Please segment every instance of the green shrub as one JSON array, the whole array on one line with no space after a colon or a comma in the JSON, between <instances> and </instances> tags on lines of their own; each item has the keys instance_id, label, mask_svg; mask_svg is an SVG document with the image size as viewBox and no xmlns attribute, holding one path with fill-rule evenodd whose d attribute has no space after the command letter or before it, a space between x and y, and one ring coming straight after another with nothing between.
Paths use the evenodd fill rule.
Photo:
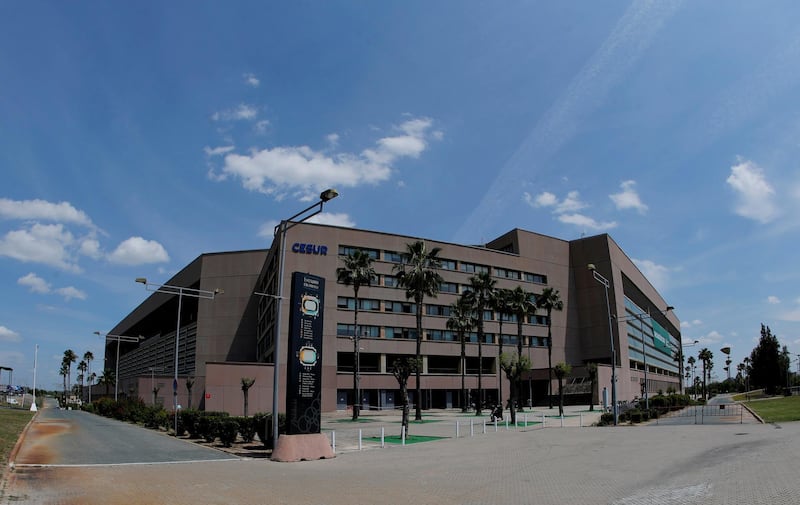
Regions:
<instances>
[{"instance_id":1,"label":"green shrub","mask_svg":"<svg viewBox=\"0 0 800 505\"><path fill-rule=\"evenodd\" d=\"M598 421L598 426L602 426L613 425L614 421L614 414L612 413L605 413L601 414L601 415L599 423Z\"/></svg>"},{"instance_id":2,"label":"green shrub","mask_svg":"<svg viewBox=\"0 0 800 505\"><path fill-rule=\"evenodd\" d=\"M219 438L224 447L230 447L236 439L239 427L239 424L235 418L216 417L213 422L215 433Z\"/></svg>"},{"instance_id":3,"label":"green shrub","mask_svg":"<svg viewBox=\"0 0 800 505\"><path fill-rule=\"evenodd\" d=\"M254 418L250 417L236 417L235 419L238 424L238 431L242 438L245 443L250 443L254 440L256 432L256 427L254 423Z\"/></svg>"},{"instance_id":4,"label":"green shrub","mask_svg":"<svg viewBox=\"0 0 800 505\"><path fill-rule=\"evenodd\" d=\"M273 442L272 437L273 428L272 421L272 413L257 413L253 415L253 422L255 425L255 430L263 444L268 448L272 447ZM279 433L286 433L286 414L280 413L278 417L278 425Z\"/></svg>"},{"instance_id":5,"label":"green shrub","mask_svg":"<svg viewBox=\"0 0 800 505\"><path fill-rule=\"evenodd\" d=\"M642 422L642 411L638 409L633 409L626 412L626 416L628 420L633 423L637 423Z\"/></svg>"},{"instance_id":6,"label":"green shrub","mask_svg":"<svg viewBox=\"0 0 800 505\"><path fill-rule=\"evenodd\" d=\"M183 433L188 431L190 438L200 438L197 428L197 421L199 417L199 411L192 409L188 409L179 411L179 428L181 436Z\"/></svg>"}]
</instances>

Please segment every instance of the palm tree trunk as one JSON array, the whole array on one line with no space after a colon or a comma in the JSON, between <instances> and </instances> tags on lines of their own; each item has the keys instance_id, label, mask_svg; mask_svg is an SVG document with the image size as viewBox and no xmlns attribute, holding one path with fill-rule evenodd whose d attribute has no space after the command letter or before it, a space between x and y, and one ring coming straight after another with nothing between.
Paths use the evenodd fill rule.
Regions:
<instances>
[{"instance_id":1,"label":"palm tree trunk","mask_svg":"<svg viewBox=\"0 0 800 505\"><path fill-rule=\"evenodd\" d=\"M523 337L522 336L522 320L518 315L517 328L518 334L517 338L518 342L517 343L518 357L517 364L521 363L522 349L523 345L522 344ZM517 374L515 380L517 382L516 387L514 391L514 397L511 402L516 402L519 395L519 393L522 389L522 382L521 374Z\"/></svg>"},{"instance_id":2,"label":"palm tree trunk","mask_svg":"<svg viewBox=\"0 0 800 505\"><path fill-rule=\"evenodd\" d=\"M461 407L463 412L468 412L468 403L465 385L466 351L465 335L461 333L460 337L461 343L461 395L462 403Z\"/></svg>"},{"instance_id":3,"label":"palm tree trunk","mask_svg":"<svg viewBox=\"0 0 800 505\"><path fill-rule=\"evenodd\" d=\"M552 409L553 408L552 395L552 347L551 324L551 310L547 309L548 329L548 394L549 408Z\"/></svg>"},{"instance_id":4,"label":"palm tree trunk","mask_svg":"<svg viewBox=\"0 0 800 505\"><path fill-rule=\"evenodd\" d=\"M416 319L417 333L416 338L416 352L417 366L415 372L415 421L422 421L421 406L422 401L421 394L421 378L422 358L421 352L422 332L422 299L416 299Z\"/></svg>"},{"instance_id":5,"label":"palm tree trunk","mask_svg":"<svg viewBox=\"0 0 800 505\"><path fill-rule=\"evenodd\" d=\"M358 313L359 305L358 290L354 289L355 306L354 309L354 334L353 338L354 348L353 388L353 405L352 420L355 421L358 419L360 411L360 393L359 389L360 347L358 324Z\"/></svg>"},{"instance_id":6,"label":"palm tree trunk","mask_svg":"<svg viewBox=\"0 0 800 505\"><path fill-rule=\"evenodd\" d=\"M498 360L499 362L499 357L503 352L503 337L502 333L503 327L503 321L502 312L499 315L500 318L499 323L499 336L498 342L499 346L498 355ZM500 405L503 405L502 385L503 379L503 374L498 365L498 401Z\"/></svg>"},{"instance_id":7,"label":"palm tree trunk","mask_svg":"<svg viewBox=\"0 0 800 505\"><path fill-rule=\"evenodd\" d=\"M479 357L478 366L478 393L476 401L476 415L479 416L482 412L483 395L482 386L482 350L483 328L483 311L481 307L478 319L478 359Z\"/></svg>"}]
</instances>

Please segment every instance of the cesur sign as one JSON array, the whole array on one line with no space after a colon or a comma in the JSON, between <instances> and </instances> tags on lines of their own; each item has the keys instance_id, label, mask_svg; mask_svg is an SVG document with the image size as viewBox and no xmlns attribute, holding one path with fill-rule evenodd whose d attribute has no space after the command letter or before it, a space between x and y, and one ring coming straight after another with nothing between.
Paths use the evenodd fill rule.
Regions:
<instances>
[{"instance_id":1,"label":"cesur sign","mask_svg":"<svg viewBox=\"0 0 800 505\"><path fill-rule=\"evenodd\" d=\"M327 255L327 246L307 243L294 243L291 249L293 253L306 254L323 255Z\"/></svg>"}]
</instances>

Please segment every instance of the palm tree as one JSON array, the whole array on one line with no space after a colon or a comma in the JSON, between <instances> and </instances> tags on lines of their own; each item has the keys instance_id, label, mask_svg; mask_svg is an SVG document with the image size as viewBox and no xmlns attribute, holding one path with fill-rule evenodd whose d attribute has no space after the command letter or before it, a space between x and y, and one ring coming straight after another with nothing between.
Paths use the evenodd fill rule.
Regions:
<instances>
[{"instance_id":1,"label":"palm tree","mask_svg":"<svg viewBox=\"0 0 800 505\"><path fill-rule=\"evenodd\" d=\"M92 386L91 381L93 374L91 370L91 363L94 359L93 353L90 351L86 351L83 356L83 361L86 362L90 380L89 385L88 400L91 404L91 388Z\"/></svg>"},{"instance_id":2,"label":"palm tree","mask_svg":"<svg viewBox=\"0 0 800 505\"><path fill-rule=\"evenodd\" d=\"M92 385L96 379L97 377L96 373L92 372L89 376L88 378L89 382L89 403L93 402L92 401Z\"/></svg>"},{"instance_id":3,"label":"palm tree","mask_svg":"<svg viewBox=\"0 0 800 505\"><path fill-rule=\"evenodd\" d=\"M690 356L687 360L687 365L691 372L690 373L690 378L692 374L693 376L693 372L695 368L696 361L694 357ZM692 392L694 392L694 393L696 399L697 394L696 390Z\"/></svg>"},{"instance_id":4,"label":"palm tree","mask_svg":"<svg viewBox=\"0 0 800 505\"><path fill-rule=\"evenodd\" d=\"M587 371L590 381L590 406L589 410L593 412L595 403L594 394L595 388L596 386L598 373L597 368L597 364L592 362L587 364Z\"/></svg>"},{"instance_id":5,"label":"palm tree","mask_svg":"<svg viewBox=\"0 0 800 505\"><path fill-rule=\"evenodd\" d=\"M491 301L491 307L498 315L499 328L498 341L498 356L503 355L503 346L504 342L503 333L503 329L504 317L506 317L510 314L509 299L511 295L511 290L501 288L494 291ZM498 398L501 405L503 404L502 383L503 383L501 375L498 379ZM498 374L502 371L498 366Z\"/></svg>"},{"instance_id":6,"label":"palm tree","mask_svg":"<svg viewBox=\"0 0 800 505\"><path fill-rule=\"evenodd\" d=\"M77 379L80 384L81 400L83 400L84 379L88 366L85 360L81 360L77 366L77 370L82 373L78 375Z\"/></svg>"},{"instance_id":7,"label":"palm tree","mask_svg":"<svg viewBox=\"0 0 800 505\"><path fill-rule=\"evenodd\" d=\"M515 289L509 292L508 305L510 312L516 316L517 328L517 352L518 360L522 359L523 336L522 334L523 324L527 317L535 313L537 307L533 300L535 299L533 294L525 291L522 287L518 286ZM522 390L518 384L517 391Z\"/></svg>"},{"instance_id":8,"label":"palm tree","mask_svg":"<svg viewBox=\"0 0 800 505\"><path fill-rule=\"evenodd\" d=\"M563 310L563 301L561 301L558 290L548 287L543 290L541 294L537 297L537 307L546 310L548 333L547 343L548 349L548 372L549 376L548 385L549 408L553 408L552 401L552 335L551 330L552 326L551 315L553 310L559 311Z\"/></svg>"},{"instance_id":9,"label":"palm tree","mask_svg":"<svg viewBox=\"0 0 800 505\"><path fill-rule=\"evenodd\" d=\"M106 396L109 396L109 387L116 385L116 379L114 370L110 369L105 369L102 373L98 381L98 385L104 385L106 390Z\"/></svg>"},{"instance_id":10,"label":"palm tree","mask_svg":"<svg viewBox=\"0 0 800 505\"><path fill-rule=\"evenodd\" d=\"M360 337L358 325L359 299L359 290L361 286L370 286L372 281L376 274L372 264L373 260L367 252L359 249L344 257L344 267L337 268L337 281L353 288L355 302L354 307L354 333L353 337L354 353L353 384L353 411L352 420L356 421L359 415L361 399L359 390L360 346Z\"/></svg>"},{"instance_id":11,"label":"palm tree","mask_svg":"<svg viewBox=\"0 0 800 505\"><path fill-rule=\"evenodd\" d=\"M391 367L392 373L398 382L402 407L401 428L406 436L408 435L409 421L409 403L407 383L409 376L417 370L421 364L419 360L415 358L408 357L404 358L396 358Z\"/></svg>"},{"instance_id":12,"label":"palm tree","mask_svg":"<svg viewBox=\"0 0 800 505\"><path fill-rule=\"evenodd\" d=\"M530 369L530 361L528 357L512 353L504 353L499 356L499 363L500 367L505 373L509 381L511 389L509 407L511 419L511 423L516 423L516 410L518 386L522 375Z\"/></svg>"},{"instance_id":13,"label":"palm tree","mask_svg":"<svg viewBox=\"0 0 800 505\"><path fill-rule=\"evenodd\" d=\"M67 387L68 365L66 360L62 360L61 366L59 372L62 377L63 385L63 404L66 404L67 391Z\"/></svg>"},{"instance_id":14,"label":"palm tree","mask_svg":"<svg viewBox=\"0 0 800 505\"><path fill-rule=\"evenodd\" d=\"M416 357L418 364L415 369L416 382L415 387L415 420L421 421L421 381L420 377L422 358L421 353L423 301L426 296L436 297L439 291L440 285L443 280L437 271L441 264L439 256L440 247L428 248L423 240L406 245L406 251L401 254L401 263L395 266L394 270L397 274L398 287L406 289L406 299L413 299L416 305Z\"/></svg>"},{"instance_id":15,"label":"palm tree","mask_svg":"<svg viewBox=\"0 0 800 505\"><path fill-rule=\"evenodd\" d=\"M77 356L72 349L68 349L64 351L63 360L67 365L67 389L69 389L70 383L71 371L71 367L72 363L75 363L77 359Z\"/></svg>"},{"instance_id":16,"label":"palm tree","mask_svg":"<svg viewBox=\"0 0 800 505\"><path fill-rule=\"evenodd\" d=\"M249 389L252 387L255 381L255 378L241 378L241 388L243 393L244 407L244 417L248 417L248 404L249 406L248 397Z\"/></svg>"},{"instance_id":17,"label":"palm tree","mask_svg":"<svg viewBox=\"0 0 800 505\"><path fill-rule=\"evenodd\" d=\"M571 366L564 362L559 362L554 368L553 370L555 374L558 381L559 392L559 415L562 416L564 412L563 407L563 379L571 373Z\"/></svg>"},{"instance_id":18,"label":"palm tree","mask_svg":"<svg viewBox=\"0 0 800 505\"><path fill-rule=\"evenodd\" d=\"M451 304L450 316L447 321L446 327L457 334L461 348L461 400L462 412L468 412L468 403L465 385L466 357L466 336L476 324L475 318L471 308L461 296L456 303Z\"/></svg>"},{"instance_id":19,"label":"palm tree","mask_svg":"<svg viewBox=\"0 0 800 505\"><path fill-rule=\"evenodd\" d=\"M476 275L469 279L470 284L468 289L462 296L467 304L471 306L472 310L477 316L478 356L478 396L476 402L476 415L481 415L483 399L482 380L482 342L484 339L484 313L491 305L492 294L495 290L496 281L492 279L488 271Z\"/></svg>"},{"instance_id":20,"label":"palm tree","mask_svg":"<svg viewBox=\"0 0 800 505\"><path fill-rule=\"evenodd\" d=\"M698 357L701 362L703 367L702 384L703 399L707 401L706 378L706 371L710 372L711 365L711 361L713 358L713 354L708 348L704 348L698 353Z\"/></svg>"}]
</instances>

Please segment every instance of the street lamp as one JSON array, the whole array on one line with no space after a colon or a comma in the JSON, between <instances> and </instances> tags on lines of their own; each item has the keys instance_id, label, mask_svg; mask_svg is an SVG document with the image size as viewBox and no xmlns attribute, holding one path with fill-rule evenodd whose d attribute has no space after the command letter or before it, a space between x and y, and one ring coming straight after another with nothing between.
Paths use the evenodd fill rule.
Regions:
<instances>
[{"instance_id":1,"label":"street lamp","mask_svg":"<svg viewBox=\"0 0 800 505\"><path fill-rule=\"evenodd\" d=\"M138 343L143 337L139 336L135 337L131 336L108 334L103 334L99 331L95 331L94 334L100 336L105 337L106 340L111 339L115 339L117 343L116 350L115 387L115 394L114 398L116 402L118 398L119 370L119 361L120 343L121 341L133 343Z\"/></svg>"},{"instance_id":2,"label":"street lamp","mask_svg":"<svg viewBox=\"0 0 800 505\"><path fill-rule=\"evenodd\" d=\"M325 203L337 197L339 193L334 189L327 189L320 194L319 201L288 218L280 222L274 229L274 238L280 235L280 239L278 291L277 295L272 295L277 301L277 314L274 328L273 364L274 362L272 419L273 429L273 444L276 443L279 435L278 416L279 403L278 399L280 374L279 370L280 354L281 306L283 301L285 256L286 231L294 226L305 221L315 215L321 213Z\"/></svg>"},{"instance_id":3,"label":"street lamp","mask_svg":"<svg viewBox=\"0 0 800 505\"><path fill-rule=\"evenodd\" d=\"M604 286L605 290L605 298L607 309L610 341L611 353L612 377L612 408L614 420L614 426L618 425L617 385L616 382L616 355L614 343L613 326L608 294L610 283L607 279L597 272L594 264L588 264L587 267L592 273L595 280Z\"/></svg>"},{"instance_id":4,"label":"street lamp","mask_svg":"<svg viewBox=\"0 0 800 505\"><path fill-rule=\"evenodd\" d=\"M643 321L643 316L647 316L651 321L651 338L652 336L652 317L650 313L649 306L644 313L632 314L627 317L620 318L618 322L624 322L629 321L635 318L639 320L639 330L641 335L644 372L644 381L642 390L642 394L645 400L645 406L648 411L649 409L649 393L647 383L647 374L648 372L646 356L646 348L645 335ZM674 306L668 306L663 311L659 311L659 313L664 314L674 309Z\"/></svg>"},{"instance_id":5,"label":"street lamp","mask_svg":"<svg viewBox=\"0 0 800 505\"><path fill-rule=\"evenodd\" d=\"M173 388L173 397L175 437L178 437L178 375L179 341L181 317L182 300L183 296L187 296L200 299L205 299L214 300L216 295L225 293L222 289L206 290L162 284L149 283L146 278L136 278L135 282L143 284L147 291L170 294L178 294L178 299L177 320L175 340L174 375Z\"/></svg>"}]
</instances>

